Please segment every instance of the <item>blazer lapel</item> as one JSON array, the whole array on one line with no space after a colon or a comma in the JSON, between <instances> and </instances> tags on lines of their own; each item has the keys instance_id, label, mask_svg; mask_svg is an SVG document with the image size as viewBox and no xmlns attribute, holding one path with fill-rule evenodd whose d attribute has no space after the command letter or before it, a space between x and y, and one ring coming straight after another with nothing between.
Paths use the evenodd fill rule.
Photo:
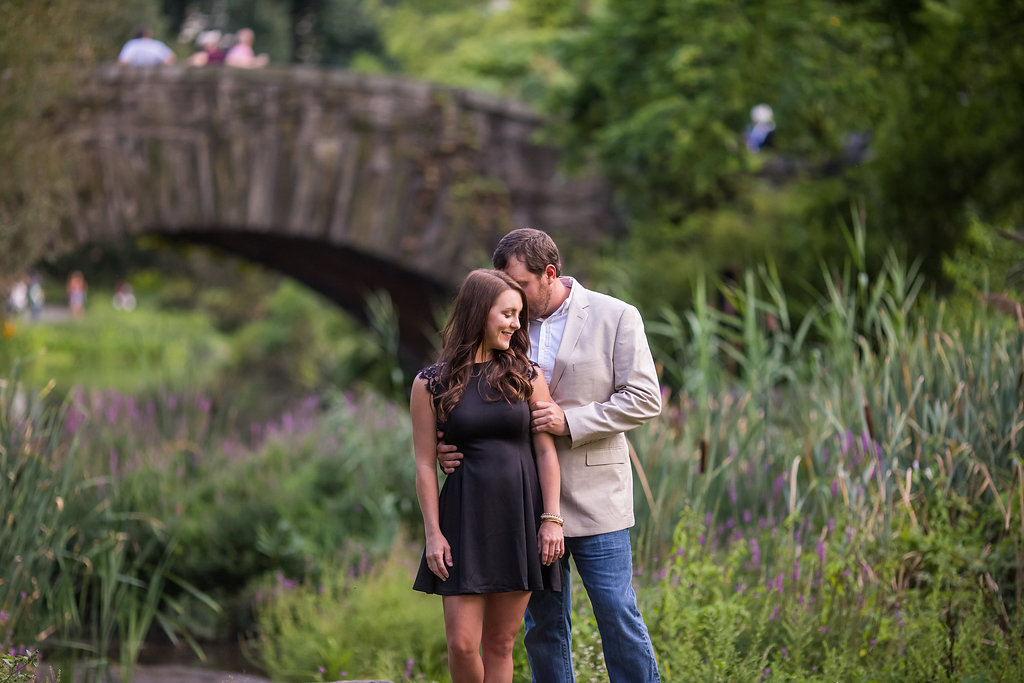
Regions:
<instances>
[{"instance_id":1,"label":"blazer lapel","mask_svg":"<svg viewBox=\"0 0 1024 683\"><path fill-rule=\"evenodd\" d=\"M585 325L588 315L587 310L589 306L586 295L586 291L577 281L573 286L579 290L574 291L561 341L557 351L549 389L553 393L568 363L569 359L579 340Z\"/></svg>"}]
</instances>

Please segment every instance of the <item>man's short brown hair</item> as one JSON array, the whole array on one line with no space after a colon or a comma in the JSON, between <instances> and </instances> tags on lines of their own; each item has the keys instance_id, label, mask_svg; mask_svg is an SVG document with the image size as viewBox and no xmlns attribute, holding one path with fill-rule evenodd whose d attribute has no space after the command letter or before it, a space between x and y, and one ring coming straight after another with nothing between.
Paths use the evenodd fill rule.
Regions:
<instances>
[{"instance_id":1,"label":"man's short brown hair","mask_svg":"<svg viewBox=\"0 0 1024 683\"><path fill-rule=\"evenodd\" d=\"M549 264L555 266L556 276L560 276L562 267L558 248L553 239L545 232L530 228L521 228L512 231L505 235L499 242L492 256L492 262L495 269L504 270L512 259L517 258L521 260L528 271L536 275L541 275Z\"/></svg>"}]
</instances>

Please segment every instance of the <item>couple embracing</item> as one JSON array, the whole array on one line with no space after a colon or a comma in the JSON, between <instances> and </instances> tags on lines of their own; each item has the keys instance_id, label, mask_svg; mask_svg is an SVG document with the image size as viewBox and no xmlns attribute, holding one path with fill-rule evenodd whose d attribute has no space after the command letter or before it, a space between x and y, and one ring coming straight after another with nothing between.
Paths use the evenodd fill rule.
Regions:
<instances>
[{"instance_id":1,"label":"couple embracing","mask_svg":"<svg viewBox=\"0 0 1024 683\"><path fill-rule=\"evenodd\" d=\"M661 392L640 315L632 305L586 289L562 273L558 248L546 232L519 228L501 239L492 258L495 270L473 270L462 283L444 331L441 359L418 374L410 394L418 493L427 544L413 588L442 596L451 677L455 683L512 681L512 650L521 621L526 623L525 645L535 683L572 683L569 556L588 594L600 630L609 677L613 683L660 681L651 642L633 593L629 528L634 525L631 466L625 432L661 413ZM437 462L449 475L438 492Z\"/></svg>"}]
</instances>

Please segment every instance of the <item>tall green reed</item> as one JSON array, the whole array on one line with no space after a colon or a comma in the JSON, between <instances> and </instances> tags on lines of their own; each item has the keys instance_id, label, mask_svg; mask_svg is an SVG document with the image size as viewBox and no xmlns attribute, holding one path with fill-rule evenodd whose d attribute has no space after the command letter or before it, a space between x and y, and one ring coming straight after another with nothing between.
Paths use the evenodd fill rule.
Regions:
<instances>
[{"instance_id":1,"label":"tall green reed","mask_svg":"<svg viewBox=\"0 0 1024 683\"><path fill-rule=\"evenodd\" d=\"M651 567L670 550L672 523L684 509L697 510L720 523L817 524L828 518L851 513L882 544L891 536L896 510L911 512L910 525L922 523L912 515L927 488L999 508L1004 521L1002 534L1022 535L1021 520L1011 512L1010 496L1021 496L1019 444L1024 423L1020 398L1022 327L979 306L970 327L960 330L945 324L944 305L918 300L922 284L917 271L891 256L874 278L859 270L857 259L838 271L825 269L825 293L798 323L793 320L774 269L745 274L742 285L724 291L733 311L717 310L706 304L706 286L699 286L693 310L684 316L669 311L649 326L665 373L681 390L668 402L663 417L632 434L651 492L649 506L638 506L639 564Z\"/></svg>"},{"instance_id":2,"label":"tall green reed","mask_svg":"<svg viewBox=\"0 0 1024 683\"><path fill-rule=\"evenodd\" d=\"M150 626L155 620L172 639L188 633L166 586L173 581L177 590L204 597L167 571L167 560L174 546L158 520L126 509L110 477L82 469L75 433L67 429L68 404L51 397L49 388L34 396L20 381L17 366L10 375L0 378L0 585L0 632L6 646L24 642L77 659L88 680L109 678L110 653L117 652L122 665L122 678L130 678L132 666Z\"/></svg>"}]
</instances>

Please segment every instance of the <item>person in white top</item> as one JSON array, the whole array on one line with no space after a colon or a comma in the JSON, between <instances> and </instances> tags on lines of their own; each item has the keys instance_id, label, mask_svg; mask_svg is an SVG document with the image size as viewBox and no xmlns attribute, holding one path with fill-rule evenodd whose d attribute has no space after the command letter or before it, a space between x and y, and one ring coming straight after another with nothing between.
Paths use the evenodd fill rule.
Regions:
<instances>
[{"instance_id":1,"label":"person in white top","mask_svg":"<svg viewBox=\"0 0 1024 683\"><path fill-rule=\"evenodd\" d=\"M632 584L632 556L628 529L634 524L632 472L625 432L661 414L661 391L641 317L635 307L609 296L588 290L572 278L562 276L560 255L554 241L543 231L525 228L512 231L499 242L492 259L495 268L509 274L526 292L530 319L531 359L540 365L549 383L552 400L530 403L532 430L553 434L558 453L561 483L560 509L564 520L565 554L572 557L592 604L601 637L610 682L614 683L648 683L661 681L649 633L638 608ZM569 564L565 561L562 592L534 591L527 610L525 642L534 682L571 683L574 679L572 663ZM438 433L437 458L445 472L453 472L462 457Z\"/></svg>"}]
</instances>

